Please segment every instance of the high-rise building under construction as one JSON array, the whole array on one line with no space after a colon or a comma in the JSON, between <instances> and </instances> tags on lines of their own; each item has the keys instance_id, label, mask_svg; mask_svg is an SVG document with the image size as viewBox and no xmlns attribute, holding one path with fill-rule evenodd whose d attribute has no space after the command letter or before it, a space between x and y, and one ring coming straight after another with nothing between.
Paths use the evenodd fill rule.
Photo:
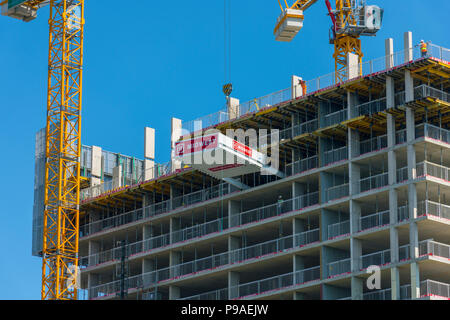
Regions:
<instances>
[{"instance_id":1,"label":"high-rise building under construction","mask_svg":"<svg viewBox=\"0 0 450 320\"><path fill-rule=\"evenodd\" d=\"M145 129L145 158L137 159L105 151L95 146L82 148L82 184L80 212L79 264L81 271L79 297L87 299L365 299L450 299L450 130L449 126L450 114L450 50L429 43L424 48L412 45L412 33L405 33L404 50L394 53L392 39L386 40L386 56L366 63L348 66L346 80L338 83L333 73L307 82L293 75L291 88L245 103L230 97L226 109L200 119L201 124L172 119L172 162L162 165L155 162L155 130ZM226 135L226 129L268 129L268 143L253 149L244 141L219 144L226 152L239 144L234 153L246 159L242 164L228 164L216 167L189 166L177 160L177 141L188 142L204 130L213 128ZM42 234L44 151L44 131L37 134L33 254L40 255ZM267 151L272 156L278 153L279 165L271 174L264 174L257 168L265 166L250 155ZM377 289L366 285L373 266L379 267L380 283ZM278 130L279 139L273 139L273 130Z\"/></svg>"}]
</instances>

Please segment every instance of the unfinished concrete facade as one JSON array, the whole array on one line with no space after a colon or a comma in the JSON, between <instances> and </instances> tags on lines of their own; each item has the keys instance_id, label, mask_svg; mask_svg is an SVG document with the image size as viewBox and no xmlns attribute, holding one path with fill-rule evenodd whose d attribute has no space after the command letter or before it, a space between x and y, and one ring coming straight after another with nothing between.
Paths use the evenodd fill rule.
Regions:
<instances>
[{"instance_id":1,"label":"unfinished concrete facade","mask_svg":"<svg viewBox=\"0 0 450 320\"><path fill-rule=\"evenodd\" d=\"M450 249L450 98L450 67L442 56L415 57L410 34L406 34L402 63L396 63L392 39L386 42L385 69L313 92L291 93L286 101L257 110L249 116L239 116L246 105L234 106L229 121L214 126L224 133L227 128L280 129L280 169L286 177L265 176L258 173L237 177L246 188L240 188L178 164L163 175L155 174L136 184L122 184L105 192L87 192L81 204L80 265L82 269L82 293L86 299L265 299L449 299ZM366 285L371 265L380 267L380 287L373 290ZM154 162L154 152L146 153L146 159ZM173 126L178 128L182 125L176 119Z\"/></svg>"}]
</instances>

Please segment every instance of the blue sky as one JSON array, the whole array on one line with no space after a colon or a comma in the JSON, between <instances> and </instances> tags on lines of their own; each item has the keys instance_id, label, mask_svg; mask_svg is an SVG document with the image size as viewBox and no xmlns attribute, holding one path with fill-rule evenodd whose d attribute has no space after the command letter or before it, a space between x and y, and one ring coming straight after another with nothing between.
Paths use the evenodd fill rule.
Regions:
<instances>
[{"instance_id":1,"label":"blue sky","mask_svg":"<svg viewBox=\"0 0 450 320\"><path fill-rule=\"evenodd\" d=\"M158 162L166 162L169 158L171 116L188 121L223 108L225 101L221 88L224 81L224 0L206 1L166 1L128 1L126 5L118 1L86 0L85 52L82 144L101 146L106 149L139 158L143 158L144 126L156 128L156 156ZM0 16L0 105L2 113L0 129L1 171L0 200L0 299L40 299L41 260L31 256L31 237L34 167L34 138L36 131L45 125L48 43L48 8L43 8L34 22L26 23ZM232 36L231 78L234 85L234 96L244 101L289 87L291 74L299 75L308 80L333 71L332 47L328 42L328 31L331 25L324 2L319 1L305 13L304 29L292 43L279 43L274 40L273 28L280 11L277 1L232 0L231 24ZM383 28L376 38L363 38L364 61L384 55L384 39L394 37L395 52L403 49L403 32L412 31L415 44L422 39L450 48L448 13L450 8L449 0L374 0L368 2L385 7Z\"/></svg>"}]
</instances>

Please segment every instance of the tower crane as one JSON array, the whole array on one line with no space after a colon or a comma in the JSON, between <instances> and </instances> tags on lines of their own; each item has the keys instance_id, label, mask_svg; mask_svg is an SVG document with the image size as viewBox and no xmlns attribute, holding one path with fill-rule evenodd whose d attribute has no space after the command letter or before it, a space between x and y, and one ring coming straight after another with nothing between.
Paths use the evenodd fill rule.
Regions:
<instances>
[{"instance_id":1,"label":"tower crane","mask_svg":"<svg viewBox=\"0 0 450 320\"><path fill-rule=\"evenodd\" d=\"M35 19L40 8L50 6L49 31L48 80L47 103L46 136L45 199L45 204L43 224L42 275L41 300L77 300L77 288L79 217L81 129L83 54L84 0L0 0L2 15L28 22Z\"/></svg>"},{"instance_id":2,"label":"tower crane","mask_svg":"<svg viewBox=\"0 0 450 320\"><path fill-rule=\"evenodd\" d=\"M324 0L329 14L332 21L332 27L330 33L330 44L334 44L334 52L333 57L335 61L335 79L336 83L342 82L348 78L347 69L349 62L352 53L357 60L358 65L361 66L363 55L361 44L360 36L374 36L380 30L384 11L380 7L373 5L366 5L366 0L336 0L335 9L333 9L329 0ZM284 5L278 0L282 12L277 21L274 33L277 41L291 42L298 33L303 27L304 16L305 11L317 2L317 0L297 0L290 6L287 0L284 0ZM362 74L361 67L358 73Z\"/></svg>"}]
</instances>

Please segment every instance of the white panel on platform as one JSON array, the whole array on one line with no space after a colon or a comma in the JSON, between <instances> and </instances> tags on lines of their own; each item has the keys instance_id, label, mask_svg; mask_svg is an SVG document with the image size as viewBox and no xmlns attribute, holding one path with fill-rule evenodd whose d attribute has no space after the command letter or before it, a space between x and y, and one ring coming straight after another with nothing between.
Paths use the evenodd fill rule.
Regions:
<instances>
[{"instance_id":1,"label":"white panel on platform","mask_svg":"<svg viewBox=\"0 0 450 320\"><path fill-rule=\"evenodd\" d=\"M176 159L204 173L219 179L234 177L259 171L267 162L266 157L261 153L229 137L220 133L217 133L179 142L175 146L175 159Z\"/></svg>"}]
</instances>

